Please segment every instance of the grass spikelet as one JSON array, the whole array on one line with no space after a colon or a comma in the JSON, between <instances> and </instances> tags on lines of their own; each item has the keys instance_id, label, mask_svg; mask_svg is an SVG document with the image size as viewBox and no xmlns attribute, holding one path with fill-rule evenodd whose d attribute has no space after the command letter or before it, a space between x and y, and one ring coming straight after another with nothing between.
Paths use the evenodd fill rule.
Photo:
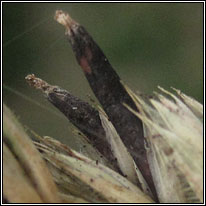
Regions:
<instances>
[{"instance_id":1,"label":"grass spikelet","mask_svg":"<svg viewBox=\"0 0 206 206\"><path fill-rule=\"evenodd\" d=\"M178 91L179 98L167 91L160 87L159 88L164 94L155 93L153 98L145 100L138 94L134 93L126 87L131 96L140 110L140 114L127 107L132 111L144 122L145 135L148 142L148 158L160 202L203 202L203 135L202 137L203 127L201 119L202 114L201 111L201 105L195 101ZM183 97L185 102L179 99ZM193 106L190 105L194 102Z\"/></svg>"}]
</instances>

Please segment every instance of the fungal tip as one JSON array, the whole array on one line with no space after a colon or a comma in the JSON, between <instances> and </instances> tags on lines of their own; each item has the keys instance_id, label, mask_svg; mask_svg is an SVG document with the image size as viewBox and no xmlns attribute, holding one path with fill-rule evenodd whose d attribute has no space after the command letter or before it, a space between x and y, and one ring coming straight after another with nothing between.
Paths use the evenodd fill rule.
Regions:
<instances>
[{"instance_id":1,"label":"fungal tip","mask_svg":"<svg viewBox=\"0 0 206 206\"><path fill-rule=\"evenodd\" d=\"M47 82L46 82L39 78L37 78L34 74L30 74L26 76L25 79L28 83L29 85L37 89L39 89L43 91L49 90L47 89L51 87Z\"/></svg>"},{"instance_id":2,"label":"fungal tip","mask_svg":"<svg viewBox=\"0 0 206 206\"><path fill-rule=\"evenodd\" d=\"M71 26L77 24L69 15L70 14L66 13L61 10L56 10L54 18L56 21L66 27L66 29L69 29L70 31Z\"/></svg>"}]
</instances>

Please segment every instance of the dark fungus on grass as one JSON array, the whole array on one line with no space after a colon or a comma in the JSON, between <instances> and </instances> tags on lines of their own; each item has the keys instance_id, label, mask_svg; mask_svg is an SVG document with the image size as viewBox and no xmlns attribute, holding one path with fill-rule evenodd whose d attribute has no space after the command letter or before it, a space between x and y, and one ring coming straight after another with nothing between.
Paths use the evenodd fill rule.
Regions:
<instances>
[{"instance_id":1,"label":"dark fungus on grass","mask_svg":"<svg viewBox=\"0 0 206 206\"><path fill-rule=\"evenodd\" d=\"M29 85L35 87L33 88L39 89L45 94L46 98L68 118L74 126L76 126L89 140L94 147L112 164L116 171L121 173L114 156L108 143L105 136L106 135L101 123L100 117L99 116L99 112L86 102L81 100L73 95L67 91L57 86L53 86L49 84L45 81L37 77L33 74L25 76L25 78L29 84Z\"/></svg>"},{"instance_id":2,"label":"dark fungus on grass","mask_svg":"<svg viewBox=\"0 0 206 206\"><path fill-rule=\"evenodd\" d=\"M130 106L134 110L138 111L132 99L123 86L120 81L120 78L112 67L107 58L99 47L85 29L85 28L75 21L67 14L60 10L58 10L55 15L55 19L61 24L65 26L66 30L66 35L71 45L76 57L77 61L81 67L95 95L101 104L104 110L107 114L110 120L113 124L125 145L132 156L135 162L140 170L142 174L149 186L154 196L157 197L152 177L147 158L146 151L144 145L145 137L144 139L142 121L136 116L129 111L123 104L124 103Z\"/></svg>"}]
</instances>

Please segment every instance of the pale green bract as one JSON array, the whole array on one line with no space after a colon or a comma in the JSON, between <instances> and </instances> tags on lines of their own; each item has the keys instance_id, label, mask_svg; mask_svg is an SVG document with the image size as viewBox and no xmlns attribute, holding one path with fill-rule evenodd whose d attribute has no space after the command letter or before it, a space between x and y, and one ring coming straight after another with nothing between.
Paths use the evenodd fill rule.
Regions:
<instances>
[{"instance_id":1,"label":"pale green bract","mask_svg":"<svg viewBox=\"0 0 206 206\"><path fill-rule=\"evenodd\" d=\"M125 87L133 99L140 111L140 114L127 107L144 122L144 126L145 136L148 142L147 149L148 158L154 181L160 202L165 203L171 202L178 203L203 202L203 126L202 122L203 118L203 107L200 103L177 90L173 89L177 92L178 97L160 87L158 87L164 95L157 93L156 92L154 98L143 98L141 94L136 94L130 90L126 85Z\"/></svg>"}]
</instances>

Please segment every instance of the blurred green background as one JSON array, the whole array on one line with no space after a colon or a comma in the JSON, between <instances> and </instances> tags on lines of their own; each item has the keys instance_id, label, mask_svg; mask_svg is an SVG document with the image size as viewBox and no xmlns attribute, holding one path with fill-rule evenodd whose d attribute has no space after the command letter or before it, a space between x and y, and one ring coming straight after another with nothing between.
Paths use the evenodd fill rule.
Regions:
<instances>
[{"instance_id":1,"label":"blurred green background","mask_svg":"<svg viewBox=\"0 0 206 206\"><path fill-rule=\"evenodd\" d=\"M201 102L203 102L203 3L3 3L3 84L12 88L28 97L53 110L58 111L44 99L41 93L28 86L24 79L26 75L32 73L52 84L60 86L68 90L75 95L83 99L88 100L86 96L88 94L93 95L91 90L81 70L76 61L69 44L64 37L64 28L55 21L53 17L56 9L60 9L69 12L72 17L86 27L89 32L102 49L121 78L134 90L138 90L148 94L157 89L157 84L168 90L172 86L177 88ZM4 88L3 93L3 100L16 114L20 119L23 124L27 125L42 135L48 135L74 143L76 140L68 138L70 124L64 117L60 118L52 113L13 93Z\"/></svg>"}]
</instances>

